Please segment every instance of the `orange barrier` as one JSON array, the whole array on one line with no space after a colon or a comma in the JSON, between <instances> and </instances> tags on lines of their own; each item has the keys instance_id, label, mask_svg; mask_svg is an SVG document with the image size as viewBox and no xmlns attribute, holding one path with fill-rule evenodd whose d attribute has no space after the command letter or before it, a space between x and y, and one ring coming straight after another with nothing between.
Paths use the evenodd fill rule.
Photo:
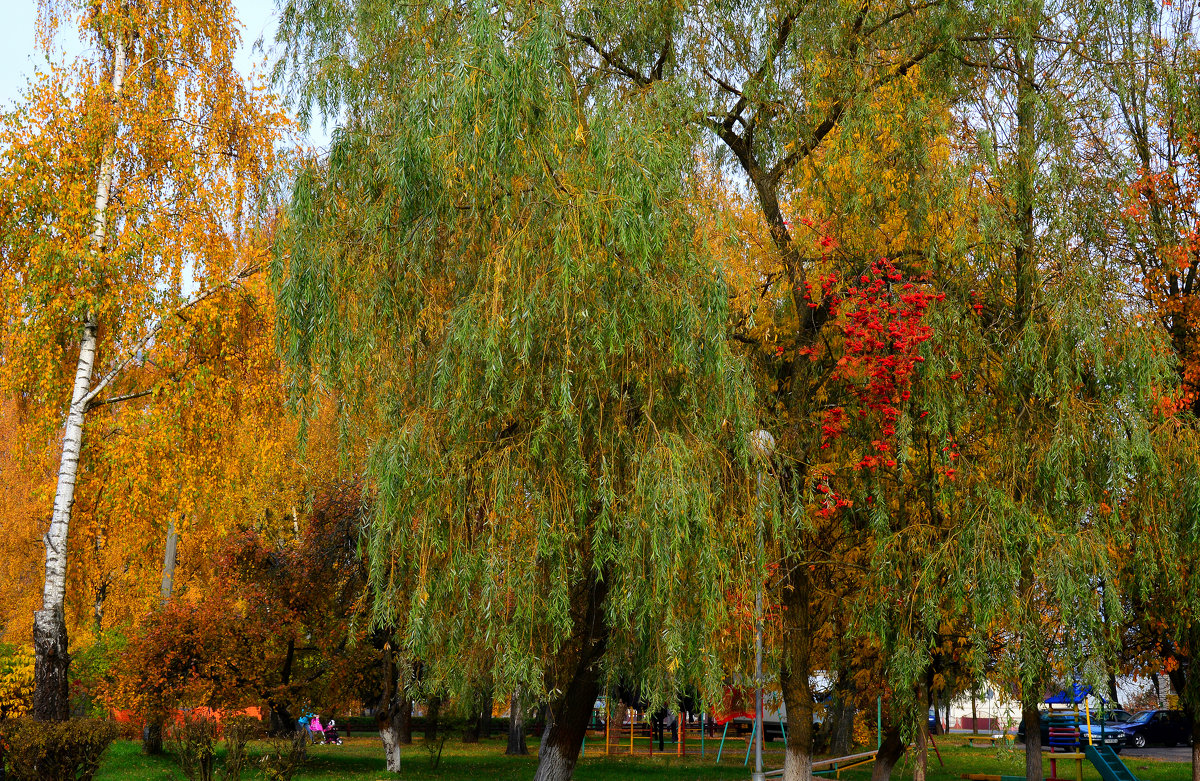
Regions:
<instances>
[{"instance_id":1,"label":"orange barrier","mask_svg":"<svg viewBox=\"0 0 1200 781\"><path fill-rule=\"evenodd\" d=\"M173 723L178 723L182 721L185 715L207 719L220 723L225 719L240 716L247 716L262 720L262 708L255 706L237 710L220 710L201 706L190 709L175 709L170 715L169 720ZM114 722L121 724L138 724L142 721L133 710L112 709L110 713Z\"/></svg>"}]
</instances>

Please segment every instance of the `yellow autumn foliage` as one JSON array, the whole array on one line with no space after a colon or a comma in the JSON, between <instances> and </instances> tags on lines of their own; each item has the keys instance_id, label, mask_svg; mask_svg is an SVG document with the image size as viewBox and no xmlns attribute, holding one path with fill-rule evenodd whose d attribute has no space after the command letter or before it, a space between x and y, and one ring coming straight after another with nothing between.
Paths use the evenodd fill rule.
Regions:
<instances>
[{"instance_id":1,"label":"yellow autumn foliage","mask_svg":"<svg viewBox=\"0 0 1200 781\"><path fill-rule=\"evenodd\" d=\"M31 649L24 646L0 646L0 719L9 719L23 716L27 710L32 697L34 681L34 656Z\"/></svg>"}]
</instances>

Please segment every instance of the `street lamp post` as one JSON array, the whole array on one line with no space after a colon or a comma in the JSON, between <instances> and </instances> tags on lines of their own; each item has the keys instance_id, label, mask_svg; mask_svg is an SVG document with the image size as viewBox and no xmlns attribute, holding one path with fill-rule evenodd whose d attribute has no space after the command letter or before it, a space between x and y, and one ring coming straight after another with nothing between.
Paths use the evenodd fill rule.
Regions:
<instances>
[{"instance_id":1,"label":"street lamp post","mask_svg":"<svg viewBox=\"0 0 1200 781\"><path fill-rule=\"evenodd\" d=\"M755 612L755 673L756 683L754 738L755 767L750 781L765 781L762 762L763 732L762 641L763 633L763 619L762 614L763 586L761 577L756 591ZM774 438L767 430L759 429L750 434L751 452L757 463L756 486L756 517L758 550L761 556L764 546L761 501L762 483L765 469L776 445Z\"/></svg>"}]
</instances>

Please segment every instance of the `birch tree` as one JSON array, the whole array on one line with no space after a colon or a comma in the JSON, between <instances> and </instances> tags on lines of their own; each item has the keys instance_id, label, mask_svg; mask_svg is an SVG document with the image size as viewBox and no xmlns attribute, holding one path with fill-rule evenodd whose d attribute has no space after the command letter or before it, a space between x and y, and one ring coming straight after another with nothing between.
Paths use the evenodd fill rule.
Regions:
<instances>
[{"instance_id":1,"label":"birch tree","mask_svg":"<svg viewBox=\"0 0 1200 781\"><path fill-rule=\"evenodd\" d=\"M34 636L37 665L34 716L41 719L66 719L69 652L64 607L72 510L91 410L142 394L125 380L173 314L189 305L184 286L196 289L193 302L250 274L241 253L274 170L275 129L283 121L262 91L239 78L231 66L239 35L230 4L165 0L140 4L114 1L89 4L78 11L80 34L99 60L52 65L30 85L24 100L0 125L0 215L4 272L0 286L0 325L5 347L4 383L52 417L61 414L62 442L50 525L45 535L46 565L42 607L35 615ZM46 36L75 12L69 4L50 3L40 23Z\"/></svg>"}]
</instances>

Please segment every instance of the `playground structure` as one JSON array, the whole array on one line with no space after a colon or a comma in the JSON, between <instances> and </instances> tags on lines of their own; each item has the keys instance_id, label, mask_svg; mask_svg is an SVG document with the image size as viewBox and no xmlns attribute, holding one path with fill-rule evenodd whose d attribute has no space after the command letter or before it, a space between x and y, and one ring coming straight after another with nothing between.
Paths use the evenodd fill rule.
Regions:
<instances>
[{"instance_id":1,"label":"playground structure","mask_svg":"<svg viewBox=\"0 0 1200 781\"><path fill-rule=\"evenodd\" d=\"M687 713L674 714L674 723L657 726L646 719L644 714L628 708L626 718L614 724L613 715L606 706L603 720L604 728L585 736L584 753L586 757L590 742L593 751L597 750L594 743L601 742L599 752L606 756L681 756L703 755L704 743L703 715L689 723Z\"/></svg>"},{"instance_id":2,"label":"playground structure","mask_svg":"<svg viewBox=\"0 0 1200 781\"><path fill-rule=\"evenodd\" d=\"M731 725L741 712L735 709L718 719L706 714L675 713L655 724L644 713L632 708L622 708L614 712L606 700L598 703L592 725L604 725L590 729L585 735L581 758L602 756L689 757L704 759L712 758L717 765L728 755L741 756L743 766L748 766L756 735L757 725L752 726L750 734L729 734ZM813 761L813 772L817 775L830 775L840 779L840 772L874 762L879 747L869 751ZM777 726L786 743L786 723L780 720ZM783 775L780 769L764 773L767 778ZM731 753L729 743L737 746Z\"/></svg>"},{"instance_id":3,"label":"playground structure","mask_svg":"<svg viewBox=\"0 0 1200 781\"><path fill-rule=\"evenodd\" d=\"M1094 743L1089 703L1093 693L1091 687L1083 687L1073 684L1070 692L1065 691L1045 698L1048 705L1070 705L1075 717L1073 726L1050 726L1047 744L1051 769L1045 781L1073 781L1059 775L1057 764L1061 761L1074 764L1074 781L1083 781L1083 761L1088 761L1095 767L1103 781L1138 781L1137 777L1120 759L1112 748L1103 742L1103 731L1100 744ZM969 781L1025 781L1025 776L977 774L964 774L963 778ZM1082 702L1084 706L1084 719L1087 729L1087 745L1084 745L1079 731L1079 706ZM1104 697L1099 697L1101 703L1105 703Z\"/></svg>"}]
</instances>

